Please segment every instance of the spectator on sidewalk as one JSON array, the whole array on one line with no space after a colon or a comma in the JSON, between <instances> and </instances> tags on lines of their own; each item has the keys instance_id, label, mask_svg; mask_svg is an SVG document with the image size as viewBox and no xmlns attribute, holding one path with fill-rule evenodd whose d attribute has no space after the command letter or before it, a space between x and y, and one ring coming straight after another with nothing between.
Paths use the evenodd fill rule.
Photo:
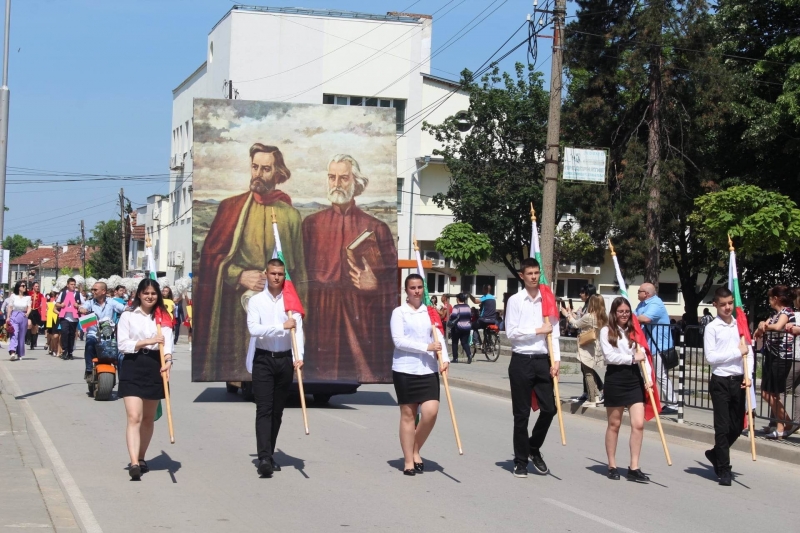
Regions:
<instances>
[{"instance_id":1,"label":"spectator on sidewalk","mask_svg":"<svg viewBox=\"0 0 800 533\"><path fill-rule=\"evenodd\" d=\"M599 331L607 325L608 319L603 298L595 294L587 299L586 312L579 318L569 316L569 322L571 326L579 330L578 357L584 379L584 387L588 393L587 400L584 405L591 408L601 402L600 393L602 382L597 371L604 366L603 356L599 346ZM595 336L594 340L582 345L580 341L580 336L592 332Z\"/></svg>"},{"instance_id":2,"label":"spectator on sidewalk","mask_svg":"<svg viewBox=\"0 0 800 533\"><path fill-rule=\"evenodd\" d=\"M451 314L453 307L449 302L449 296L445 294L441 298L441 305L438 310L437 310L439 314L443 324L447 323Z\"/></svg>"},{"instance_id":3,"label":"spectator on sidewalk","mask_svg":"<svg viewBox=\"0 0 800 533\"><path fill-rule=\"evenodd\" d=\"M794 308L795 324L788 323L786 327L787 333L791 333L794 337L794 346L793 359L790 371L787 377L786 388L787 399L790 394L793 396L793 406L791 414L792 424L791 429L785 432L787 437L797 432L800 428L800 312L796 311L800 308L800 288L794 288L795 302Z\"/></svg>"},{"instance_id":4,"label":"spectator on sidewalk","mask_svg":"<svg viewBox=\"0 0 800 533\"><path fill-rule=\"evenodd\" d=\"M792 293L788 287L779 284L768 291L769 304L773 311L769 319L760 323L754 335L756 339L764 338L764 364L761 388L762 398L769 403L771 412L777 423L775 428L766 437L770 439L778 439L785 438L789 432L793 433L794 428L786 423L790 418L784 407L780 396L786 392L787 382L794 365L794 336L787 332L787 325L795 325L795 313L792 307L794 298Z\"/></svg>"},{"instance_id":5,"label":"spectator on sidewalk","mask_svg":"<svg viewBox=\"0 0 800 533\"><path fill-rule=\"evenodd\" d=\"M472 363L472 357L469 343L469 339L472 328L471 321L472 310L466 303L466 297L463 293L459 293L456 297L457 305L453 308L448 321L448 325L451 326L452 350L452 362L458 363L458 344L460 342L466 357L468 365Z\"/></svg>"},{"instance_id":6,"label":"spectator on sidewalk","mask_svg":"<svg viewBox=\"0 0 800 533\"><path fill-rule=\"evenodd\" d=\"M706 326L714 320L714 318L711 314L708 308L704 308L702 317L701 317L700 321L700 325L702 326Z\"/></svg>"},{"instance_id":7,"label":"spectator on sidewalk","mask_svg":"<svg viewBox=\"0 0 800 533\"><path fill-rule=\"evenodd\" d=\"M592 284L587 284L582 287L579 292L579 296L584 305L582 308L576 311L569 308L562 302L560 311L562 316L566 319L564 322L564 332L574 331L578 329L573 320L580 320L588 311L589 301L591 297L597 295L596 287ZM586 402L591 396L587 383L584 379L583 386L583 392L581 396L571 398L576 403L581 403ZM599 393L596 401L602 403L602 397L603 383L599 375L595 372L595 387ZM571 336L578 335L574 332ZM598 351L598 355L602 358ZM605 306L604 299L603 306Z\"/></svg>"},{"instance_id":8,"label":"spectator on sidewalk","mask_svg":"<svg viewBox=\"0 0 800 533\"><path fill-rule=\"evenodd\" d=\"M661 398L663 405L661 414L677 414L677 400L671 380L665 369L661 353L666 352L674 347L673 341L670 329L670 319L663 301L657 296L655 286L650 283L643 283L639 288L637 295L640 302L637 307L635 313L648 338L648 342L653 358Z\"/></svg>"}]
</instances>

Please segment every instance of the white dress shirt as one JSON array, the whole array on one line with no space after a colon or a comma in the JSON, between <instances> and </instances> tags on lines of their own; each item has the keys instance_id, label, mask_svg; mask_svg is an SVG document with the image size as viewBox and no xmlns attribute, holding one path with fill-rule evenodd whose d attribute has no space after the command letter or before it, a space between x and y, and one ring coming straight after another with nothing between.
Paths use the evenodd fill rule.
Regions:
<instances>
[{"instance_id":1,"label":"white dress shirt","mask_svg":"<svg viewBox=\"0 0 800 533\"><path fill-rule=\"evenodd\" d=\"M119 351L126 354L131 354L137 351L135 346L138 341L148 339L154 337L157 333L157 328L155 320L152 315L144 313L140 307L137 307L130 311L126 311L121 314L117 329L117 341ZM165 356L173 353L173 331L171 327L166 325L162 325L162 334L164 337L164 352ZM146 349L158 352L159 348L158 344L143 346L142 349Z\"/></svg>"},{"instance_id":2,"label":"white dress shirt","mask_svg":"<svg viewBox=\"0 0 800 533\"><path fill-rule=\"evenodd\" d=\"M282 292L276 298L267 289L249 298L247 313L247 324L251 338L255 338L255 348L276 352L283 352L292 350L291 330L284 329L283 325L289 317L285 310ZM292 317L296 322L296 338L298 353L293 354L297 360L303 360L304 343L303 326L303 320L299 313L293 312ZM247 351L246 369L251 374L255 349Z\"/></svg>"},{"instance_id":3,"label":"white dress shirt","mask_svg":"<svg viewBox=\"0 0 800 533\"><path fill-rule=\"evenodd\" d=\"M527 355L548 353L547 335L537 335L535 331L544 324L542 313L542 298L540 293L532 299L525 288L510 297L506 303L505 323L506 335L511 344L513 352ZM560 362L559 329L559 324L553 324L552 336L553 356L553 361Z\"/></svg>"},{"instance_id":4,"label":"white dress shirt","mask_svg":"<svg viewBox=\"0 0 800 533\"><path fill-rule=\"evenodd\" d=\"M728 325L718 316L704 328L704 354L705 358L712 368L712 374L723 377L740 375L744 375L743 357L739 348L740 339L736 320L732 318ZM748 366L752 370L753 355L752 347L748 347Z\"/></svg>"},{"instance_id":5,"label":"white dress shirt","mask_svg":"<svg viewBox=\"0 0 800 533\"><path fill-rule=\"evenodd\" d=\"M606 364L615 365L638 365L638 362L633 362L634 352L629 343L627 335L621 328L618 332L617 347L611 345L608 338L609 328L606 326L600 330L600 344ZM645 365L648 377L652 375L649 362L645 356Z\"/></svg>"},{"instance_id":6,"label":"white dress shirt","mask_svg":"<svg viewBox=\"0 0 800 533\"><path fill-rule=\"evenodd\" d=\"M393 354L392 371L416 375L423 375L438 372L438 361L435 353L426 349L433 340L433 335L430 317L425 304L416 309L405 303L393 310L390 324L391 332L395 347ZM442 360L446 362L450 361L445 341L437 328L436 333L437 339L442 345Z\"/></svg>"}]
</instances>

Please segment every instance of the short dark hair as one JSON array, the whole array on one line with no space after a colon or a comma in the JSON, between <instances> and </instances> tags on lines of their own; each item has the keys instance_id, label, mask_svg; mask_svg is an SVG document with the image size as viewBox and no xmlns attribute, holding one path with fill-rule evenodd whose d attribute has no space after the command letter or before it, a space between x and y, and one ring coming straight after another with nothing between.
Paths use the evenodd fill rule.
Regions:
<instances>
[{"instance_id":1,"label":"short dark hair","mask_svg":"<svg viewBox=\"0 0 800 533\"><path fill-rule=\"evenodd\" d=\"M715 289L713 301L716 302L724 298L730 297L733 295L731 291L726 286L722 286ZM704 315L707 311L710 315L708 308L704 309Z\"/></svg>"},{"instance_id":2,"label":"short dark hair","mask_svg":"<svg viewBox=\"0 0 800 533\"><path fill-rule=\"evenodd\" d=\"M787 286L783 285L778 285L768 290L768 297L775 297L783 307L792 307L794 301L794 295L792 291Z\"/></svg>"},{"instance_id":3,"label":"short dark hair","mask_svg":"<svg viewBox=\"0 0 800 533\"><path fill-rule=\"evenodd\" d=\"M275 166L276 183L278 184L286 182L291 176L291 172L286 165L282 153L278 147L269 145L265 145L261 143L254 143L249 150L250 159L253 160L255 154L263 152L264 153L272 154L274 156Z\"/></svg>"},{"instance_id":4,"label":"short dark hair","mask_svg":"<svg viewBox=\"0 0 800 533\"><path fill-rule=\"evenodd\" d=\"M124 285L117 285L114 290L115 292L119 290L119 289L123 289L127 290Z\"/></svg>"},{"instance_id":5,"label":"short dark hair","mask_svg":"<svg viewBox=\"0 0 800 533\"><path fill-rule=\"evenodd\" d=\"M526 258L521 262L520 271L522 274L528 268L541 268L539 262L534 258Z\"/></svg>"},{"instance_id":6,"label":"short dark hair","mask_svg":"<svg viewBox=\"0 0 800 533\"><path fill-rule=\"evenodd\" d=\"M69 279L68 277L67 283L74 282L76 282L76 279L72 277L70 277Z\"/></svg>"},{"instance_id":7,"label":"short dark hair","mask_svg":"<svg viewBox=\"0 0 800 533\"><path fill-rule=\"evenodd\" d=\"M588 296L592 296L596 294L597 294L597 292L596 287L592 284L586 284L580 289L579 294L586 294L588 298Z\"/></svg>"},{"instance_id":8,"label":"short dark hair","mask_svg":"<svg viewBox=\"0 0 800 533\"><path fill-rule=\"evenodd\" d=\"M465 303L466 301L466 295L463 293L458 293L456 296L457 301L460 303Z\"/></svg>"},{"instance_id":9,"label":"short dark hair","mask_svg":"<svg viewBox=\"0 0 800 533\"><path fill-rule=\"evenodd\" d=\"M281 259L277 258L273 258L273 259L268 260L267 267L272 266L276 266L283 267L285 270L285 265L283 261Z\"/></svg>"},{"instance_id":10,"label":"short dark hair","mask_svg":"<svg viewBox=\"0 0 800 533\"><path fill-rule=\"evenodd\" d=\"M419 274L413 273L408 275L405 279L404 284L404 288L407 289L409 281L414 280L418 280L423 281L423 285L424 283L423 278Z\"/></svg>"},{"instance_id":11,"label":"short dark hair","mask_svg":"<svg viewBox=\"0 0 800 533\"><path fill-rule=\"evenodd\" d=\"M711 315L710 310L708 308L704 308L703 313L705 315ZM726 296L720 296L724 298ZM715 296L715 301L716 299L716 294Z\"/></svg>"}]
</instances>

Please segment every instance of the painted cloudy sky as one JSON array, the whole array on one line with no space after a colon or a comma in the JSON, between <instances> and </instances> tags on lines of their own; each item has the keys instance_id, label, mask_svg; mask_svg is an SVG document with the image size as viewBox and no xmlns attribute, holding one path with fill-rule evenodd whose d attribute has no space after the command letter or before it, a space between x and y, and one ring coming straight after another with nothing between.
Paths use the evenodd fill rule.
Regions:
<instances>
[{"instance_id":1,"label":"painted cloudy sky","mask_svg":"<svg viewBox=\"0 0 800 533\"><path fill-rule=\"evenodd\" d=\"M219 200L248 191L250 177L249 164L249 147L256 142L279 146L292 177L278 187L289 194L294 203L318 202L327 205L327 165L332 155L340 153L350 154L359 162L362 173L370 179L365 192L357 198L357 203L364 204L382 200L392 202L396 201L396 139L395 110L390 108L359 107L229 100L196 99L194 105L193 185L195 200Z\"/></svg>"}]
</instances>

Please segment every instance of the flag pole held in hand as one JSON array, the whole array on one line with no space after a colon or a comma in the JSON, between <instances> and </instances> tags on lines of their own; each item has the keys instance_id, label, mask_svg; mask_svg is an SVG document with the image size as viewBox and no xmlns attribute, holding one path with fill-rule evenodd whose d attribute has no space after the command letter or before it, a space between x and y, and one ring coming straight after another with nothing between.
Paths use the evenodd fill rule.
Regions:
<instances>
[{"instance_id":1,"label":"flag pole held in hand","mask_svg":"<svg viewBox=\"0 0 800 533\"><path fill-rule=\"evenodd\" d=\"M654 418L655 418L666 459L668 466L673 466L668 448L660 418L659 411L657 407L654 395L646 390L646 394L649 398L652 409L656 413ZM650 376L646 373L646 366L644 361L639 361L640 370L645 382L646 388L652 390L653 385L650 380Z\"/></svg>"},{"instance_id":2,"label":"flag pole held in hand","mask_svg":"<svg viewBox=\"0 0 800 533\"><path fill-rule=\"evenodd\" d=\"M302 371L300 368L296 368L296 373L297 377L304 427L306 435L309 435L309 430L305 398L304 389L302 378ZM293 359L296 363L298 353L296 335L296 328L290 329L293 351Z\"/></svg>"},{"instance_id":3,"label":"flag pole held in hand","mask_svg":"<svg viewBox=\"0 0 800 533\"><path fill-rule=\"evenodd\" d=\"M559 379L557 373L553 378L554 393L560 432L561 440L563 446L566 446L566 441L562 410L559 389ZM553 353L553 348L552 333L547 334L548 351L551 369L555 367L555 363ZM545 315L544 320L546 324L550 325L550 317Z\"/></svg>"},{"instance_id":4,"label":"flag pole held in hand","mask_svg":"<svg viewBox=\"0 0 800 533\"><path fill-rule=\"evenodd\" d=\"M170 443L173 444L175 443L170 397L169 384L166 373L162 372L161 373L164 388L167 417L170 439ZM163 320L162 311L159 309L156 310L156 326L158 335L162 335L162 328L161 321ZM162 369L166 364L165 360L164 347L163 343L159 343L160 362Z\"/></svg>"}]
</instances>

